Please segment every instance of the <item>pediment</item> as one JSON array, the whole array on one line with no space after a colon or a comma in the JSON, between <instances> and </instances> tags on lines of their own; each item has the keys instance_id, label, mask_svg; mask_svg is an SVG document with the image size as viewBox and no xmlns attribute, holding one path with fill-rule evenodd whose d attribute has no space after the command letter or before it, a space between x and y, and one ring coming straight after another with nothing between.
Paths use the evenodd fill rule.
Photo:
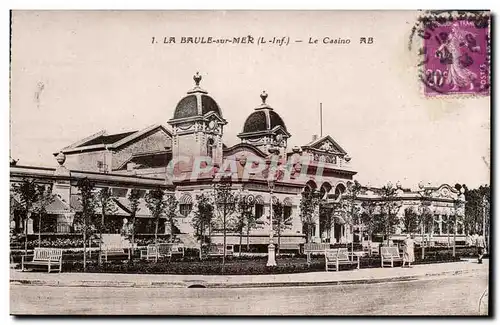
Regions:
<instances>
[{"instance_id":1,"label":"pediment","mask_svg":"<svg viewBox=\"0 0 500 325\"><path fill-rule=\"evenodd\" d=\"M447 184L443 184L433 192L433 196L437 198L442 198L455 199L458 197L459 191L453 187Z\"/></svg>"},{"instance_id":2,"label":"pediment","mask_svg":"<svg viewBox=\"0 0 500 325\"><path fill-rule=\"evenodd\" d=\"M324 152L335 154L346 154L346 152L334 139L329 136L325 136L325 137L319 139L312 142L302 148L306 149L311 149Z\"/></svg>"},{"instance_id":3,"label":"pediment","mask_svg":"<svg viewBox=\"0 0 500 325\"><path fill-rule=\"evenodd\" d=\"M262 158L266 158L266 154L256 147L246 143L240 143L228 148L224 148L224 157L233 156L241 157L245 156L246 157L250 155L254 155Z\"/></svg>"}]
</instances>

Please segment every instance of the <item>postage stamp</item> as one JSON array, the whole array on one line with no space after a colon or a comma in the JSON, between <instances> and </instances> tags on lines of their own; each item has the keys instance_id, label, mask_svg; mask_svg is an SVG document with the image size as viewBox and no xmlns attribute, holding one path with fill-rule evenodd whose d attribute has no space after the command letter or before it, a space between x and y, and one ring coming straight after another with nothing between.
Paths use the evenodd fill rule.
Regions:
<instances>
[{"instance_id":1,"label":"postage stamp","mask_svg":"<svg viewBox=\"0 0 500 325\"><path fill-rule=\"evenodd\" d=\"M421 20L422 26L418 33L423 39L423 46L420 51L422 56L420 77L424 84L423 91L426 96L447 95L490 95L490 50L489 17L482 12L473 13L463 14L429 14Z\"/></svg>"}]
</instances>

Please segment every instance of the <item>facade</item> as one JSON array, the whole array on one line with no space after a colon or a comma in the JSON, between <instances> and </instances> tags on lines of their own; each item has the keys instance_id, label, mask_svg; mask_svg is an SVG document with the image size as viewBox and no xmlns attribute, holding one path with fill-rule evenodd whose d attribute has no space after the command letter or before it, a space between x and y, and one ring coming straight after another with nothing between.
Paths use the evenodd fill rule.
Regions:
<instances>
[{"instance_id":1,"label":"facade","mask_svg":"<svg viewBox=\"0 0 500 325\"><path fill-rule=\"evenodd\" d=\"M238 135L241 142L228 148L224 143L224 127L227 123L223 116L223 112L216 100L200 87L201 77L198 73L194 76L195 86L177 104L167 126L154 125L142 130L110 135L102 131L74 143L54 154L59 166L54 168L22 166L12 163L10 170L12 184L30 177L44 184L51 185L57 199L46 209L53 225L49 233L68 233L79 232L73 218L81 209L76 183L80 178L89 178L100 187L111 187L115 212L109 218L114 220L118 233L122 219L131 216L127 196L132 188L141 189L144 197L147 190L160 186L179 200L179 211L174 232L187 245L196 245L191 223L198 195L215 193L213 185L221 172L231 179L232 190L253 197L257 227L250 232L249 245L267 245L269 241L269 219L272 203L278 200L283 203L284 213L291 218L281 236L281 244L296 245L306 242L306 237L300 215L300 203L303 191L317 190L325 201L333 221L325 228L325 213L315 212L317 218L312 234L312 242L344 243L367 240L340 215L335 213L335 208L347 193L356 173L351 157L331 136L315 137L301 147L288 148L287 143L291 136L282 117L268 102L268 96L264 91L261 95L261 104L251 112ZM397 213L402 219L406 208L413 207L418 210L423 201L429 202L434 217L430 235L443 243L451 231L446 220L458 214L457 202L463 201L463 194L447 184L435 187L421 185L419 190L412 191L397 184L395 201L400 202ZM11 190L11 228L18 233L24 231L19 197ZM363 187L357 203L381 201L381 188ZM148 222L151 216L142 197L138 216L143 222L138 232L148 232ZM239 235L229 230L227 244L239 245ZM269 185L269 172L280 171L271 192ZM465 236L459 218L456 223L459 241ZM36 222L28 220L28 233L36 232ZM213 242L222 242L222 233L215 231L212 238ZM163 225L160 229L167 235L171 230ZM396 234L405 233L402 223Z\"/></svg>"}]
</instances>

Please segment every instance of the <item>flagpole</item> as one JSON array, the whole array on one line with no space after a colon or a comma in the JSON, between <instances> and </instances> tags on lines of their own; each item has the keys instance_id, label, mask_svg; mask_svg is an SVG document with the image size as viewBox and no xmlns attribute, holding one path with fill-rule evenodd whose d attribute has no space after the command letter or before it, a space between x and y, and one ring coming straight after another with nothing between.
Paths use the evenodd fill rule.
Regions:
<instances>
[{"instance_id":1,"label":"flagpole","mask_svg":"<svg viewBox=\"0 0 500 325\"><path fill-rule=\"evenodd\" d=\"M323 130L322 127L322 103L320 103L320 138L322 138L323 131L321 130Z\"/></svg>"}]
</instances>

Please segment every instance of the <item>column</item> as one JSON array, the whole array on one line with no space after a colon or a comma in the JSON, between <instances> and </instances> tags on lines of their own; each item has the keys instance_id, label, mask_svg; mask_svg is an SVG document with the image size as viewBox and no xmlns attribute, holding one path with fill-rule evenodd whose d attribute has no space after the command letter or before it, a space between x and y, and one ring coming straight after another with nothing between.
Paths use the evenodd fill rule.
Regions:
<instances>
[{"instance_id":1,"label":"column","mask_svg":"<svg viewBox=\"0 0 500 325\"><path fill-rule=\"evenodd\" d=\"M27 220L27 233L30 234L34 234L33 225L33 220L30 216Z\"/></svg>"},{"instance_id":2,"label":"column","mask_svg":"<svg viewBox=\"0 0 500 325\"><path fill-rule=\"evenodd\" d=\"M335 223L333 220L331 224L330 235L330 244L332 244L336 243L335 234ZM333 219L333 216L332 217Z\"/></svg>"}]
</instances>

